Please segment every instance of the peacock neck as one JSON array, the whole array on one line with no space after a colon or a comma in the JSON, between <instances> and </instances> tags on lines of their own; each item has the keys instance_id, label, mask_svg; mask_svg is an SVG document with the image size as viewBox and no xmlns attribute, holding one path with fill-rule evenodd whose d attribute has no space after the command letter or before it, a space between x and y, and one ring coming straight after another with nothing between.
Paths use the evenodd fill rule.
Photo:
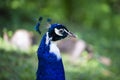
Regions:
<instances>
[{"instance_id":1,"label":"peacock neck","mask_svg":"<svg viewBox=\"0 0 120 80\"><path fill-rule=\"evenodd\" d=\"M37 76L36 80L65 80L65 77L64 68L60 54L60 52L55 42L51 41L53 39L49 37L47 32L43 37L41 41L41 43L38 49L38 53L37 51L38 57L38 65Z\"/></svg>"},{"instance_id":2,"label":"peacock neck","mask_svg":"<svg viewBox=\"0 0 120 80\"><path fill-rule=\"evenodd\" d=\"M39 51L38 53L39 54L39 52L44 53L46 52L52 53L56 55L57 59L61 59L60 51L59 48L57 47L57 42L56 41L52 41L52 37L49 37L49 33L47 32L43 37L41 41L41 43L38 50ZM40 51L39 50L40 50ZM42 51L42 52L41 51Z\"/></svg>"}]
</instances>

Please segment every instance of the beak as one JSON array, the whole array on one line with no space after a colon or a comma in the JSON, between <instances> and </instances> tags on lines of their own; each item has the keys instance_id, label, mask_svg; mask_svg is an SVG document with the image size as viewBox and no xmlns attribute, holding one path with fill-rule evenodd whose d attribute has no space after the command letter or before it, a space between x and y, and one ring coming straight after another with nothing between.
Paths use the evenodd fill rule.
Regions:
<instances>
[{"instance_id":1,"label":"beak","mask_svg":"<svg viewBox=\"0 0 120 80\"><path fill-rule=\"evenodd\" d=\"M70 37L77 38L77 36L71 32L68 32L68 36Z\"/></svg>"},{"instance_id":2,"label":"beak","mask_svg":"<svg viewBox=\"0 0 120 80\"><path fill-rule=\"evenodd\" d=\"M68 35L70 37L77 38L77 36L71 32L69 31L64 30Z\"/></svg>"}]
</instances>

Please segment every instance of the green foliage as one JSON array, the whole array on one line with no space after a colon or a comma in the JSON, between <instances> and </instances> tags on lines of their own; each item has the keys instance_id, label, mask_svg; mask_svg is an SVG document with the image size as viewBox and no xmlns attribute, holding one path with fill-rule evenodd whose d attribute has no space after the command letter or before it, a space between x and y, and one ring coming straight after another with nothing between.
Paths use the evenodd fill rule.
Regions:
<instances>
[{"instance_id":1,"label":"green foliage","mask_svg":"<svg viewBox=\"0 0 120 80\"><path fill-rule=\"evenodd\" d=\"M34 80L35 78L35 66L32 64L35 64L35 62L33 58L31 60L31 56L33 55L23 54L18 53L20 52L14 51L6 51L2 49L0 49L0 64L1 62L0 67L0 75L1 73L0 78L0 80Z\"/></svg>"},{"instance_id":2,"label":"green foliage","mask_svg":"<svg viewBox=\"0 0 120 80\"><path fill-rule=\"evenodd\" d=\"M33 30L33 29L40 15L46 18L48 18L49 17L53 19L53 22L57 22L66 24L71 30L72 31L76 32L77 35L84 40L89 44L91 44L94 49L95 55L99 55L106 56L110 58L112 62L112 65L108 67L102 66L99 62L94 59L88 62L86 62L82 64L78 64L78 66L74 66L70 64L67 62L68 56L67 58L64 54L63 57L65 65L67 80L81 80L79 79L86 80L119 80L120 78L119 76L120 72L119 66L120 66L119 58L120 46L120 26L119 28L120 22L120 9L119 11L120 4L120 0L89 0L36 0L1 0L0 6L0 60L0 80L34 80L35 78L35 74L37 63L37 61L36 54L34 54L37 48L36 46L33 47L30 52L32 54L25 53L20 51L13 46L12 46L5 41L1 37L2 35L3 37L3 32L7 32L9 36L10 37L11 37L14 31L21 28L34 31ZM110 72L109 76L104 75L103 72L107 70L108 72ZM44 28L45 23L46 25L45 19L41 27L45 32Z\"/></svg>"},{"instance_id":3,"label":"green foliage","mask_svg":"<svg viewBox=\"0 0 120 80\"><path fill-rule=\"evenodd\" d=\"M71 57L67 57L69 56L64 54L62 55L65 69L66 75L66 80L81 80L79 79L86 80L115 80L119 80L120 76L119 67L119 56L117 57L116 53L115 55L111 53L111 55L107 56L111 58L112 62L112 65L108 66L106 66L102 64L96 59L94 58L90 60L85 59L85 57L88 55L84 55L82 58L79 58L79 63L78 63L74 65L69 62L70 58ZM0 80L29 80L35 80L35 77L37 65L37 57L35 53L30 54L21 52L19 52L16 50L6 51L5 49L1 49L0 47L0 75ZM106 53L105 49L104 51L103 49L103 53ZM85 54L85 52L83 53Z\"/></svg>"},{"instance_id":4,"label":"green foliage","mask_svg":"<svg viewBox=\"0 0 120 80\"><path fill-rule=\"evenodd\" d=\"M83 0L55 0L51 1L47 0L33 0L35 1L29 0L31 1L25 0L7 0L3 0L0 6L0 25L1 29L0 34L4 28L5 27L8 29L15 30L19 28L23 28L31 30L36 22L38 17L40 16L49 17L56 21L66 22L66 21L78 24L79 25L81 25L81 27L86 27L87 29L91 29L95 28L98 30L103 31L107 31L106 34L110 34L111 35L110 33L115 32L116 34L116 35L120 36L120 31L119 24L120 19L119 4L119 0L103 0L99 1L95 0L90 0L92 1L87 0L81 1ZM80 26L76 27L77 28Z\"/></svg>"}]
</instances>

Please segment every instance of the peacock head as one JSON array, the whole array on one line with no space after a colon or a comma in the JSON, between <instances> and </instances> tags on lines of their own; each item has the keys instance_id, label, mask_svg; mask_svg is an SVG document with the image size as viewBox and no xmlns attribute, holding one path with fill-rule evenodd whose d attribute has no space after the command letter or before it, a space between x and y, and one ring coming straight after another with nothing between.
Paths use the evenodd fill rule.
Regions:
<instances>
[{"instance_id":1,"label":"peacock head","mask_svg":"<svg viewBox=\"0 0 120 80\"><path fill-rule=\"evenodd\" d=\"M76 37L73 33L68 30L64 25L60 24L51 24L51 19L48 19L47 21L50 26L49 27L48 32L48 36L53 40L51 41L55 41L63 39L67 37L68 36L72 37ZM35 29L40 35L41 33L41 32L39 28L42 20L42 17L40 17L39 20L40 21L36 24Z\"/></svg>"},{"instance_id":2,"label":"peacock head","mask_svg":"<svg viewBox=\"0 0 120 80\"><path fill-rule=\"evenodd\" d=\"M51 37L53 42L54 41L55 41L63 39L67 37L67 36L74 37L75 37L75 35L67 29L64 25L60 24L51 24L49 30L48 28L49 37Z\"/></svg>"}]
</instances>

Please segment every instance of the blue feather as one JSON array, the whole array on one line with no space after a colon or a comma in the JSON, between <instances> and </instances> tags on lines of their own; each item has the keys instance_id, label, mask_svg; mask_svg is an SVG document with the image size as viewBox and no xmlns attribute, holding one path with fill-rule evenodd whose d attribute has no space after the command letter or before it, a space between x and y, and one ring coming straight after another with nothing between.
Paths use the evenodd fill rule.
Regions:
<instances>
[{"instance_id":1,"label":"blue feather","mask_svg":"<svg viewBox=\"0 0 120 80\"><path fill-rule=\"evenodd\" d=\"M52 21L49 17L47 20L48 23L51 23Z\"/></svg>"},{"instance_id":2,"label":"blue feather","mask_svg":"<svg viewBox=\"0 0 120 80\"><path fill-rule=\"evenodd\" d=\"M41 18L40 16L39 21L34 28L39 34L41 34L41 30L39 29L41 21L42 21L42 16Z\"/></svg>"}]
</instances>

